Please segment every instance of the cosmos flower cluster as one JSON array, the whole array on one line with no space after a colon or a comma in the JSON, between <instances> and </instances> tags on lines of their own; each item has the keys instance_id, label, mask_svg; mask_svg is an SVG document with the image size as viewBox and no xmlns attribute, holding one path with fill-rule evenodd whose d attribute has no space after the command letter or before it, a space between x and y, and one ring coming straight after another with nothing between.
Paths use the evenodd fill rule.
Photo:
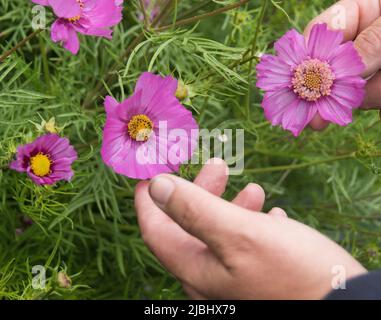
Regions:
<instances>
[{"instance_id":1,"label":"cosmos flower cluster","mask_svg":"<svg viewBox=\"0 0 381 320\"><path fill-rule=\"evenodd\" d=\"M310 36L306 39L295 30L291 30L275 43L276 55L263 55L257 67L257 86L266 92L262 104L266 118L274 125L278 125L298 136L316 114L329 121L343 126L352 122L352 111L360 106L364 98L365 81L361 77L364 65L352 42L343 43L343 32L329 30L326 24L317 24L312 29ZM180 103L184 85L169 75L165 77L144 71L138 79L133 94L120 103L111 96L106 97L104 102L106 115L101 152L103 162L117 173L135 179L149 179L161 173L177 172L181 164L189 160L194 152L198 141L198 125L191 112ZM111 38L112 28L122 20L122 0L31 0L35 3L51 7L57 17L51 29L51 37L54 42L61 42L65 48L75 54L79 51L78 33L89 35ZM67 138L62 138L54 130L47 134L39 137L31 143L17 147L17 159L10 164L10 168L20 172L26 172L37 185L51 185L61 180L70 181L74 174L71 167L78 155ZM175 139L171 138L171 132L176 132Z\"/></svg>"}]
</instances>

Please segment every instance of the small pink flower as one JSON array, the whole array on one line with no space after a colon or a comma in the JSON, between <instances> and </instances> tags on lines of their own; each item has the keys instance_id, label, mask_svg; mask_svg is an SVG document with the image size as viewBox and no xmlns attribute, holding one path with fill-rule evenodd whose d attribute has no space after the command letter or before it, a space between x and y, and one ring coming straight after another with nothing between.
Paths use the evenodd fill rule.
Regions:
<instances>
[{"instance_id":1,"label":"small pink flower","mask_svg":"<svg viewBox=\"0 0 381 320\"><path fill-rule=\"evenodd\" d=\"M77 154L67 138L62 138L55 134L47 134L37 138L34 142L21 146L17 147L17 159L10 164L10 168L19 172L26 172L33 181L35 183L39 185L51 185L61 180L65 180L70 181L74 173L71 168L72 163L77 159Z\"/></svg>"},{"instance_id":2,"label":"small pink flower","mask_svg":"<svg viewBox=\"0 0 381 320\"><path fill-rule=\"evenodd\" d=\"M175 95L179 82L171 76L163 77L146 72L139 77L133 96L120 103L108 95L105 100L105 107L107 116L104 131L101 153L104 162L118 173L134 179L149 179L161 173L177 172L181 164L190 159L197 144L198 138L198 126L190 111L180 104Z\"/></svg>"},{"instance_id":3,"label":"small pink flower","mask_svg":"<svg viewBox=\"0 0 381 320\"><path fill-rule=\"evenodd\" d=\"M122 18L122 8L123 0L30 0L34 3L51 7L58 18L53 24L51 28L51 37L54 42L62 42L65 49L69 50L72 54L77 54L79 50L80 45L77 32L86 35L96 36L112 39L112 31L110 28L118 24Z\"/></svg>"},{"instance_id":4,"label":"small pink flower","mask_svg":"<svg viewBox=\"0 0 381 320\"><path fill-rule=\"evenodd\" d=\"M288 31L275 45L276 55L263 55L260 62L257 66L258 87L266 91L262 105L267 119L274 125L280 125L285 129L291 131L295 136L299 135L317 113L325 120L344 126L352 122L352 110L359 107L364 99L365 91L365 81L360 76L365 67L360 56L354 47L353 42L342 43L344 34L340 31L330 31L326 24L316 24L312 29L308 41L295 30Z\"/></svg>"}]
</instances>

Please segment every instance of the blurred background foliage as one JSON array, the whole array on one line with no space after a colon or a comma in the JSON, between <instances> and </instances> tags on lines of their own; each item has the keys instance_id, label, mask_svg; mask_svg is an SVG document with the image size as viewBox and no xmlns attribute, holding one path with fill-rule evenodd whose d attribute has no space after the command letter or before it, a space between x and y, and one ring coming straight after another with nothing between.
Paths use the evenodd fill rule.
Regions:
<instances>
[{"instance_id":1,"label":"blurred background foliage","mask_svg":"<svg viewBox=\"0 0 381 320\"><path fill-rule=\"evenodd\" d=\"M232 176L225 197L229 199L249 182L254 181L262 185L267 193L266 211L275 206L281 206L294 218L320 230L342 245L369 268L379 268L381 264L379 244L381 209L380 149L379 120L377 113L356 111L354 123L344 128L332 126L320 133L307 130L297 139L279 128L273 128L265 120L260 106L262 95L255 86L255 65L261 53L272 51L274 41L292 27L302 31L311 19L335 1L329 0L268 0L263 12L264 0L253 0L242 6L214 16L207 14L239 1L163 0L157 2L163 13L144 26L138 1L125 1L124 21L116 27L112 41L81 36L81 52L75 57L51 41L48 30L42 32L0 64L0 298L12 299L172 299L185 297L175 279L165 271L147 249L141 239L133 204L134 181L115 174L103 164L99 154L105 117L102 97L109 93L120 100L131 94L138 76L147 70L165 75L170 73L187 84L191 94L184 103L192 110L202 128L245 128L245 173L239 176ZM74 166L76 174L71 183L60 183L54 187L36 187L26 176L7 169L17 146L30 141L42 134L44 122L54 117L61 134L69 137L81 156ZM33 31L31 27L33 3L25 0L0 0L0 53L9 50ZM32 287L32 268L35 264L47 268L47 287L37 290ZM190 179L194 178L201 166L182 167L181 175ZM60 270L71 278L72 285L64 287L57 281ZM206 13L206 17L178 27L175 22ZM48 12L48 25L54 17Z\"/></svg>"}]
</instances>

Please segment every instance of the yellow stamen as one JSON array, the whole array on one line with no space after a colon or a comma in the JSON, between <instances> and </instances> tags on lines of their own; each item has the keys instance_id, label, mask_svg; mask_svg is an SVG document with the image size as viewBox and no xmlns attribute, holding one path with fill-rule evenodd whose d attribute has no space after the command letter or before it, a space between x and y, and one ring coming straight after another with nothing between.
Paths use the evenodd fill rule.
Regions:
<instances>
[{"instance_id":1,"label":"yellow stamen","mask_svg":"<svg viewBox=\"0 0 381 320\"><path fill-rule=\"evenodd\" d=\"M76 16L71 18L67 18L68 21L72 23L74 23L78 21L79 19L80 21L81 16L79 15ZM81 9L82 11L84 7L84 5L82 0L76 0L79 5Z\"/></svg>"},{"instance_id":2,"label":"yellow stamen","mask_svg":"<svg viewBox=\"0 0 381 320\"><path fill-rule=\"evenodd\" d=\"M152 133L153 125L152 121L145 115L141 114L142 115L136 115L132 117L128 124L128 132L131 138L137 141L147 141Z\"/></svg>"},{"instance_id":3,"label":"yellow stamen","mask_svg":"<svg viewBox=\"0 0 381 320\"><path fill-rule=\"evenodd\" d=\"M310 71L309 71L304 75L304 79L305 85L308 89L315 90L319 90L321 86L322 82L322 78L320 74L316 72Z\"/></svg>"},{"instance_id":4,"label":"yellow stamen","mask_svg":"<svg viewBox=\"0 0 381 320\"><path fill-rule=\"evenodd\" d=\"M30 158L30 165L33 172L36 176L43 177L49 174L50 175L52 162L48 156L42 153L38 153L38 154Z\"/></svg>"},{"instance_id":5,"label":"yellow stamen","mask_svg":"<svg viewBox=\"0 0 381 320\"><path fill-rule=\"evenodd\" d=\"M77 22L79 19L80 21L81 16L79 15L76 16L71 18L67 18L68 21L72 23Z\"/></svg>"}]
</instances>

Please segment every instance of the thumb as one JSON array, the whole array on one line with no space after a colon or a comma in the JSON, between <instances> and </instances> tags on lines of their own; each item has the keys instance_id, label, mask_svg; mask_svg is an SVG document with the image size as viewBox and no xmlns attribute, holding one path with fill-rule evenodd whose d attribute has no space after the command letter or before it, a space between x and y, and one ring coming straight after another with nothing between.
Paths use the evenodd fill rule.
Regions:
<instances>
[{"instance_id":1,"label":"thumb","mask_svg":"<svg viewBox=\"0 0 381 320\"><path fill-rule=\"evenodd\" d=\"M355 46L362 58L366 66L366 69L363 74L364 77L368 77L378 71L381 67L381 16L367 28L358 35L354 42Z\"/></svg>"}]
</instances>

